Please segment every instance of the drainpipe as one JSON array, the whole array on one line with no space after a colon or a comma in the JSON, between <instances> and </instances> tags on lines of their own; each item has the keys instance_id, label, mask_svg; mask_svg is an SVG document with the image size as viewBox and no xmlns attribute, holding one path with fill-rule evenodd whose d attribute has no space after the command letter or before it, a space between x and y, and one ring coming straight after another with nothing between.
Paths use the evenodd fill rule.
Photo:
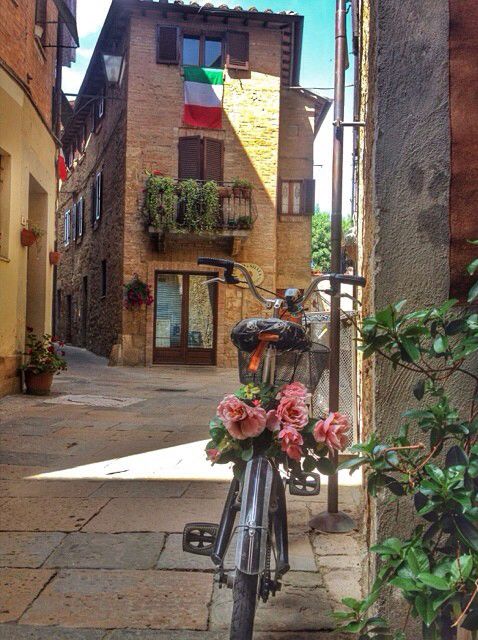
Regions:
<instances>
[{"instance_id":1,"label":"drainpipe","mask_svg":"<svg viewBox=\"0 0 478 640\"><path fill-rule=\"evenodd\" d=\"M335 71L334 94L334 127L332 185L331 246L331 273L341 273L342 205L343 161L343 133L345 86L345 73L347 54L346 21L346 0L336 0L335 29ZM329 404L329 411L334 412L339 410L340 342L340 331L341 327L339 295L331 295L330 314ZM313 528L326 533L345 533L354 529L354 522L348 515L338 510L338 473L328 477L328 497L327 510L312 518L309 524ZM340 294L340 284L332 287L332 293ZM338 452L332 458L333 464L338 464Z\"/></svg>"}]
</instances>

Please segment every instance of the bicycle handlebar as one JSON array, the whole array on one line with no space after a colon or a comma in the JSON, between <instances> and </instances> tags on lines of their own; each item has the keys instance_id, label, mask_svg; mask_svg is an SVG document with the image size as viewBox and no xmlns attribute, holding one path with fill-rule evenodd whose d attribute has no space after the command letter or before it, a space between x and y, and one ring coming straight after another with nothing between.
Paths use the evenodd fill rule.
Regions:
<instances>
[{"instance_id":1,"label":"bicycle handlebar","mask_svg":"<svg viewBox=\"0 0 478 640\"><path fill-rule=\"evenodd\" d=\"M224 282L228 284L238 284L239 280L233 275L233 270L236 269L242 273L251 292L257 300L267 308L271 308L275 304L275 299L265 298L260 294L248 271L242 264L226 259L216 258L200 257L196 260L198 265L206 265L219 267L224 269ZM304 304L315 290L318 284L323 281L329 281L333 286L337 284L348 284L360 286L362 287L366 285L366 279L361 276L333 273L316 276L304 293L296 302L298 306Z\"/></svg>"}]
</instances>

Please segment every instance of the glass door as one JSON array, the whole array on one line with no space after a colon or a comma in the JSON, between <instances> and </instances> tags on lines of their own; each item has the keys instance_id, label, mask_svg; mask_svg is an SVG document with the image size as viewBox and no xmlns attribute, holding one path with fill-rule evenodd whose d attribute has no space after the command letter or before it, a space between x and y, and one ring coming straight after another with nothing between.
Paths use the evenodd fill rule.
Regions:
<instances>
[{"instance_id":1,"label":"glass door","mask_svg":"<svg viewBox=\"0 0 478 640\"><path fill-rule=\"evenodd\" d=\"M204 282L217 274L164 272L157 272L155 285L153 362L158 363L204 364L216 364L216 327L217 321L216 284L205 285Z\"/></svg>"}]
</instances>

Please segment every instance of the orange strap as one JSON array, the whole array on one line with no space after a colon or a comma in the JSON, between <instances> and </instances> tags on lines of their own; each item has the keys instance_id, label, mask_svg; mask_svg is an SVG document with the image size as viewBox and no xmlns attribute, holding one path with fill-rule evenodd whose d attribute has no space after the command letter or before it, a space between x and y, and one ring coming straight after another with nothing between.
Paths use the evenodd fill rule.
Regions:
<instances>
[{"instance_id":1,"label":"orange strap","mask_svg":"<svg viewBox=\"0 0 478 640\"><path fill-rule=\"evenodd\" d=\"M268 342L276 342L279 340L279 336L275 334L264 332L259 333L259 342L257 346L252 353L248 366L248 372L256 373L258 369L260 364L261 358L266 347Z\"/></svg>"}]
</instances>

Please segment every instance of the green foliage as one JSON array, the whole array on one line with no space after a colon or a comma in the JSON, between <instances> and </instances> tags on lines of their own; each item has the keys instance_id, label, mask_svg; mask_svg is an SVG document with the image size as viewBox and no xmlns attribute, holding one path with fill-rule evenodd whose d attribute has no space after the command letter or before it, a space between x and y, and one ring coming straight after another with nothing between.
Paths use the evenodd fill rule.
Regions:
<instances>
[{"instance_id":1,"label":"green foliage","mask_svg":"<svg viewBox=\"0 0 478 640\"><path fill-rule=\"evenodd\" d=\"M36 335L31 327L27 327L26 346L26 350L24 354L28 358L26 363L20 366L23 370L38 374L47 372L56 374L63 370L67 370L67 364L64 358L65 352L63 349L64 342L52 337L50 334Z\"/></svg>"},{"instance_id":2,"label":"green foliage","mask_svg":"<svg viewBox=\"0 0 478 640\"><path fill-rule=\"evenodd\" d=\"M157 228L161 227L166 228L174 225L176 217L177 205L178 200L175 181L169 177L147 173L144 208L148 223Z\"/></svg>"},{"instance_id":3,"label":"green foliage","mask_svg":"<svg viewBox=\"0 0 478 640\"><path fill-rule=\"evenodd\" d=\"M330 252L331 232L330 213L316 211L312 219L312 262L314 267L325 273L330 270ZM343 234L352 227L352 222L350 218L344 218L342 222L342 228Z\"/></svg>"},{"instance_id":4,"label":"green foliage","mask_svg":"<svg viewBox=\"0 0 478 640\"><path fill-rule=\"evenodd\" d=\"M202 191L201 195L202 199L202 213L201 218L202 228L205 230L210 230L217 226L219 209L219 197L218 186L215 181L207 181L202 187Z\"/></svg>"},{"instance_id":5,"label":"green foliage","mask_svg":"<svg viewBox=\"0 0 478 640\"><path fill-rule=\"evenodd\" d=\"M394 369L403 368L416 375L410 392L421 405L405 412L399 434L382 443L374 433L364 442L353 446L355 456L341 465L352 473L362 465L366 471L368 493L375 497L380 491L390 493L390 500L411 500L416 512L418 524L407 539L388 538L370 549L380 557L379 571L370 595L363 601L343 600L348 610L336 613L344 631L359 634L360 640L399 639L401 631L394 635L384 621L367 615L385 585L393 585L409 605L411 615L422 621L424 639L435 640L452 637L457 625L474 631L478 630L478 514L478 376L467 360L478 352L478 315L469 308L457 307L457 300L449 300L438 306L404 313L405 301L391 305L364 320L361 331L361 349L365 358L376 355L389 359ZM472 381L474 388L468 406L456 406L448 392L448 382L452 376L463 376ZM418 433L418 443L411 440L410 433ZM468 270L472 274L477 267L475 260Z\"/></svg>"}]
</instances>

